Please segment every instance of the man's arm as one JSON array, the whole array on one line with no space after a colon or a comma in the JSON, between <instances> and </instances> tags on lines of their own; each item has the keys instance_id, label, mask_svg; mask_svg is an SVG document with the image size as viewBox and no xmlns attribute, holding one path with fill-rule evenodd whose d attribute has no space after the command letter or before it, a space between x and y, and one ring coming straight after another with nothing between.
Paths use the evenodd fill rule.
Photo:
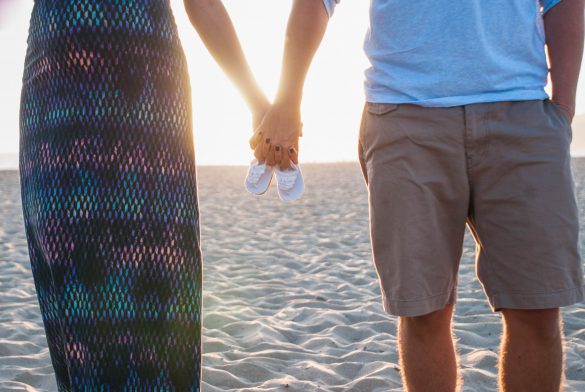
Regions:
<instances>
[{"instance_id":1,"label":"man's arm","mask_svg":"<svg viewBox=\"0 0 585 392\"><path fill-rule=\"evenodd\" d=\"M272 107L267 113L259 128L261 132L251 146L255 148L255 155L261 161L266 160L268 164L275 165L274 152L276 145L281 147L283 161L281 168L288 167L289 148L294 147L298 152L298 140L301 130L301 119L300 108L304 83L308 71L313 58L321 42L327 27L329 16L322 0L295 0L292 9L287 28L281 76L278 92ZM295 152L292 157L293 162L297 162L297 157ZM270 143L265 143L268 138Z\"/></svg>"},{"instance_id":2,"label":"man's arm","mask_svg":"<svg viewBox=\"0 0 585 392\"><path fill-rule=\"evenodd\" d=\"M184 5L189 18L208 50L223 70L237 87L243 96L252 112L255 127L259 124L269 106L269 102L257 83L247 62L231 20L221 0L184 0Z\"/></svg>"},{"instance_id":3,"label":"man's arm","mask_svg":"<svg viewBox=\"0 0 585 392\"><path fill-rule=\"evenodd\" d=\"M583 52L584 40L584 0L563 0L548 11L544 16L545 33L549 56L552 87L552 99L567 115L569 119L573 118L575 111L576 92Z\"/></svg>"}]
</instances>

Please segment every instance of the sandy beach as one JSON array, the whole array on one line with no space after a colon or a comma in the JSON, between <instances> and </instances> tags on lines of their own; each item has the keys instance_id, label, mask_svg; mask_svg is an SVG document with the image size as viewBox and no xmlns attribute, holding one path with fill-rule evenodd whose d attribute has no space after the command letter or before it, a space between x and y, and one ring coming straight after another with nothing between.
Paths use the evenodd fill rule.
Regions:
<instances>
[{"instance_id":1,"label":"sandy beach","mask_svg":"<svg viewBox=\"0 0 585 392\"><path fill-rule=\"evenodd\" d=\"M294 203L284 204L278 200L274 184L264 197L252 197L243 188L245 167L201 167L198 173L204 261L204 311L203 327L204 350L203 391L328 391L385 392L402 390L396 343L396 319L383 313L379 288L371 258L368 230L367 194L357 163L304 165L307 188L304 196ZM17 171L0 171L0 391L57 391L30 269L21 213ZM496 391L497 360L501 330L500 315L492 313L475 276L473 239L467 232L460 270L458 299L454 324L466 392ZM585 391L585 304L563 308L566 345L566 392ZM585 158L572 160L582 225L585 220ZM585 237L582 233L580 248L584 251Z\"/></svg>"}]
</instances>

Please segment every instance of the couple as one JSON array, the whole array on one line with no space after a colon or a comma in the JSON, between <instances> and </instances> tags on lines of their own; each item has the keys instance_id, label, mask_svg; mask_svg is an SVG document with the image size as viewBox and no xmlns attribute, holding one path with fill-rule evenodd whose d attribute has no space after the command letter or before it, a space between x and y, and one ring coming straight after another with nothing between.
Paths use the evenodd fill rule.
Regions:
<instances>
[{"instance_id":1,"label":"couple","mask_svg":"<svg viewBox=\"0 0 585 392\"><path fill-rule=\"evenodd\" d=\"M359 158L369 193L373 255L386 312L399 317L399 349L406 391L455 391L459 382L451 324L465 224L471 229L477 244L477 273L493 310L501 312L504 326L499 372L502 391L557 391L562 388L563 356L559 308L584 300L583 274L578 245L578 216L569 156L576 91L583 47L583 0L445 0L433 1L371 0L370 25L364 46L372 65L366 73L366 99L359 138ZM22 95L20 165L23 209L32 270L59 390L152 390L200 391L201 364L201 263L189 79L185 60L168 0L100 1L36 0L31 20ZM188 15L211 53L241 91L251 109L255 132L250 141L257 160L285 168L282 151L295 163L301 126L300 104L305 76L335 7L337 0L294 0L289 22L279 94L271 106L252 76L221 0L184 0ZM544 89L549 74L552 82L552 101Z\"/></svg>"}]
</instances>

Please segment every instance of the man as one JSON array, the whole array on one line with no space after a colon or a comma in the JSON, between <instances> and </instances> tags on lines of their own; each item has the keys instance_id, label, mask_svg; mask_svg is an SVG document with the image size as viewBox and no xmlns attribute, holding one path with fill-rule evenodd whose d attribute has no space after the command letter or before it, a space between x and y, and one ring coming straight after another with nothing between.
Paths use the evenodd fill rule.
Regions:
<instances>
[{"instance_id":1,"label":"man","mask_svg":"<svg viewBox=\"0 0 585 392\"><path fill-rule=\"evenodd\" d=\"M372 66L366 71L366 100L359 140L359 156L369 193L373 255L381 287L384 310L399 317L399 350L405 388L409 391L453 391L457 389L457 360L450 330L465 224L471 229L477 244L477 273L493 310L502 312L504 329L498 378L502 391L559 391L563 372L562 331L558 309L584 300L582 260L578 249L578 215L569 155L577 84L583 49L584 0L434 0L371 0L371 25L364 45ZM304 78L338 0L295 0L289 21L280 88L274 104L251 142L257 157L276 165L281 159L282 152L275 158L273 150L284 151L296 145L300 131L300 105ZM544 43L548 46L553 99L549 99L544 89L549 73Z\"/></svg>"}]
</instances>

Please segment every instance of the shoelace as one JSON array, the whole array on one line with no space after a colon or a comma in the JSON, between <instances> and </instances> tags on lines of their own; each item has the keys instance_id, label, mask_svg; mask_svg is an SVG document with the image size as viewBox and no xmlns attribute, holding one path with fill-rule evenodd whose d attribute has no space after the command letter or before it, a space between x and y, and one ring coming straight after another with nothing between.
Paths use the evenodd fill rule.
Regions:
<instances>
[{"instance_id":1,"label":"shoelace","mask_svg":"<svg viewBox=\"0 0 585 392\"><path fill-rule=\"evenodd\" d=\"M287 191L293 188L294 185L297 178L298 171L296 170L288 170L290 171L279 172L277 176L278 184L279 188L284 191Z\"/></svg>"},{"instance_id":2,"label":"shoelace","mask_svg":"<svg viewBox=\"0 0 585 392\"><path fill-rule=\"evenodd\" d=\"M262 175L265 173L266 169L266 165L262 164L260 165L254 165L250 166L248 177L249 182L253 184L257 184Z\"/></svg>"}]
</instances>

